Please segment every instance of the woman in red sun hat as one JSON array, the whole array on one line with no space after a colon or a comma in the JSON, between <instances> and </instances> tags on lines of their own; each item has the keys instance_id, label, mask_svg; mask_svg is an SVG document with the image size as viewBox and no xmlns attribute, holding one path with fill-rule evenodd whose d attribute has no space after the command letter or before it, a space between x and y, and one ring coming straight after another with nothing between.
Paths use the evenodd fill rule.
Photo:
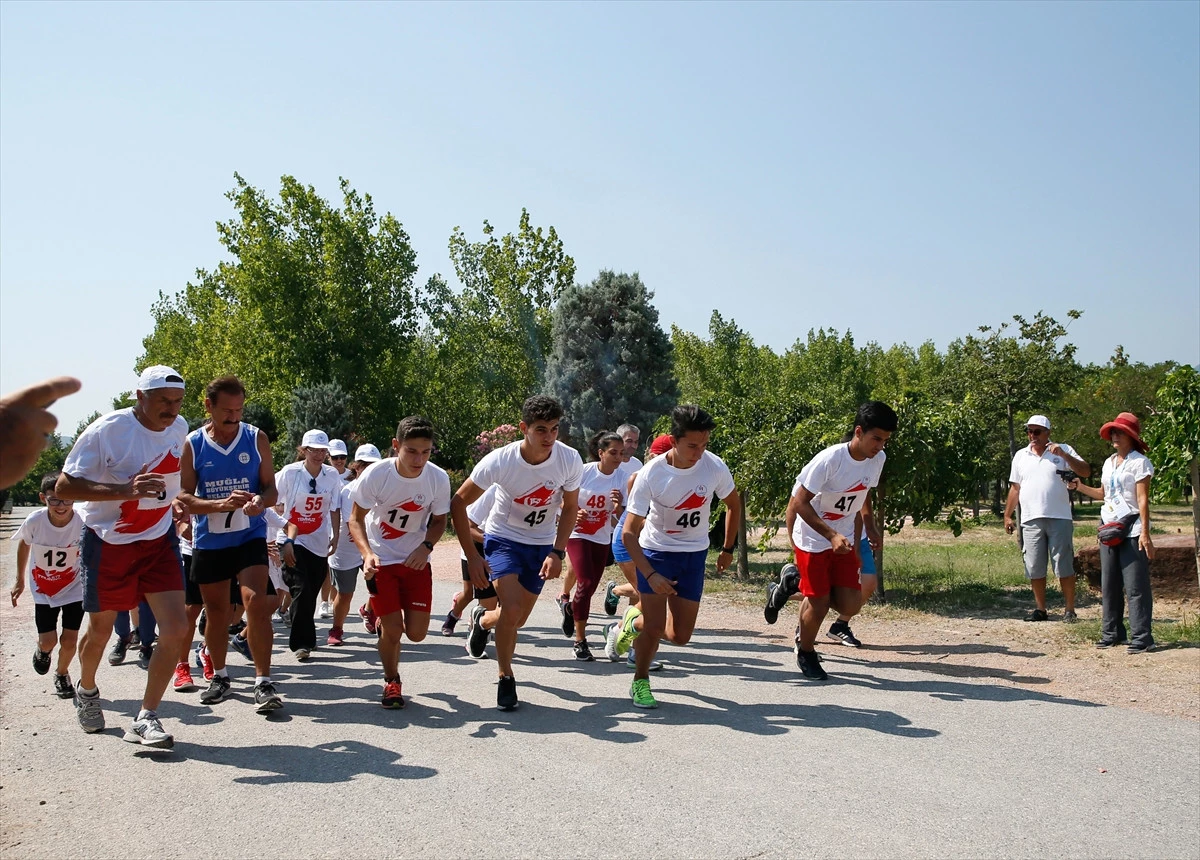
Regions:
<instances>
[{"instance_id":1,"label":"woman in red sun hat","mask_svg":"<svg viewBox=\"0 0 1200 860\"><path fill-rule=\"evenodd\" d=\"M1141 437L1140 421L1133 413L1123 412L1100 428L1100 436L1112 442L1115 452L1104 463L1100 488L1094 488L1076 481L1071 486L1091 498L1102 501L1101 524L1129 522L1127 535L1115 543L1100 545L1103 618L1098 648L1107 648L1122 644L1127 640L1123 618L1126 598L1130 624L1128 652L1141 653L1153 649L1154 643L1151 631L1152 603L1149 562L1155 556L1150 530L1149 495L1154 466L1145 455L1147 448Z\"/></svg>"}]
</instances>

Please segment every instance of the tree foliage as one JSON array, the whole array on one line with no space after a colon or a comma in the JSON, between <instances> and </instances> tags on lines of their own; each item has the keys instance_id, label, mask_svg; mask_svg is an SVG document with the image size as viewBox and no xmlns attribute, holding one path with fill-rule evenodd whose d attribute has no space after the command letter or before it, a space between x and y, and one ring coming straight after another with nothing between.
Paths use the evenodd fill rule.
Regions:
<instances>
[{"instance_id":1,"label":"tree foliage","mask_svg":"<svg viewBox=\"0 0 1200 860\"><path fill-rule=\"evenodd\" d=\"M291 398L291 416L287 422L287 442L292 450L299 446L306 431L312 429L324 430L330 439L339 438L348 441L359 438L355 431L355 425L346 408L348 397L347 392L334 382L319 385L297 388ZM390 432L386 438L392 438Z\"/></svg>"},{"instance_id":2,"label":"tree foliage","mask_svg":"<svg viewBox=\"0 0 1200 860\"><path fill-rule=\"evenodd\" d=\"M636 273L632 275L604 270L590 285L570 285L561 293L552 315L552 346L542 390L560 400L564 407L570 442L584 453L587 439L599 429L613 430L625 421L647 429L676 403L677 389L673 367L671 342L658 324L658 312L651 303L652 296Z\"/></svg>"},{"instance_id":3,"label":"tree foliage","mask_svg":"<svg viewBox=\"0 0 1200 860\"><path fill-rule=\"evenodd\" d=\"M1192 484L1193 496L1198 488L1195 483L1195 465L1200 457L1200 373L1190 366L1180 366L1168 373L1156 394L1151 416L1145 425L1145 439L1149 448L1149 455L1155 466L1155 475L1152 483L1157 500L1180 499L1185 485Z\"/></svg>"}]
</instances>

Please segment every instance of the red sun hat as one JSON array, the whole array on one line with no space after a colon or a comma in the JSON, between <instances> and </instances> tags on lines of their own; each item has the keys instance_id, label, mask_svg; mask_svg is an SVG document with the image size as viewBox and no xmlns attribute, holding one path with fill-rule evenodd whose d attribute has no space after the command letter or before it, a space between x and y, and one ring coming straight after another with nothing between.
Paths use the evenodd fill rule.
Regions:
<instances>
[{"instance_id":1,"label":"red sun hat","mask_svg":"<svg viewBox=\"0 0 1200 860\"><path fill-rule=\"evenodd\" d=\"M669 434L662 434L654 439L649 448L650 453L656 456L664 454L673 447L673 437Z\"/></svg>"},{"instance_id":2,"label":"red sun hat","mask_svg":"<svg viewBox=\"0 0 1200 860\"><path fill-rule=\"evenodd\" d=\"M1111 431L1115 429L1121 431L1130 437L1134 448L1142 453L1146 453L1147 447L1140 436L1140 420L1131 412L1122 412L1114 420L1103 425L1099 432L1100 436L1106 440L1111 441Z\"/></svg>"}]
</instances>

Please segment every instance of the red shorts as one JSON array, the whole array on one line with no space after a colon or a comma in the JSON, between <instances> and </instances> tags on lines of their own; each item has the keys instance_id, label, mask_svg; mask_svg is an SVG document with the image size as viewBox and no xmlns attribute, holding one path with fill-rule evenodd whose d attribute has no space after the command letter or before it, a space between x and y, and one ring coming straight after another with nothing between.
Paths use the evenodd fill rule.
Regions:
<instances>
[{"instance_id":1,"label":"red shorts","mask_svg":"<svg viewBox=\"0 0 1200 860\"><path fill-rule=\"evenodd\" d=\"M372 607L377 616L383 617L402 610L430 613L432 598L432 579L431 566L427 564L425 568L417 570L398 563L381 566L375 574L374 581L376 589L372 596Z\"/></svg>"},{"instance_id":2,"label":"red shorts","mask_svg":"<svg viewBox=\"0 0 1200 860\"><path fill-rule=\"evenodd\" d=\"M814 553L807 552L796 548L795 552L796 564L800 574L800 590L803 595L809 597L826 597L834 586L860 590L859 573L859 560L856 552L834 553L832 549Z\"/></svg>"},{"instance_id":3,"label":"red shorts","mask_svg":"<svg viewBox=\"0 0 1200 860\"><path fill-rule=\"evenodd\" d=\"M105 543L92 529L84 527L81 545L81 567L85 589L83 608L89 612L135 609L145 594L183 590L182 565L178 541L173 529L162 537L125 544Z\"/></svg>"}]
</instances>

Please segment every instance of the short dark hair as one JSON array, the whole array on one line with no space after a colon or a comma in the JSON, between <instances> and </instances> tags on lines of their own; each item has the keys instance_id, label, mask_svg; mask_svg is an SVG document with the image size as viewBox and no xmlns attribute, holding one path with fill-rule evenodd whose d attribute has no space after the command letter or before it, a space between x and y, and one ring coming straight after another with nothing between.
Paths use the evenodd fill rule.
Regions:
<instances>
[{"instance_id":1,"label":"short dark hair","mask_svg":"<svg viewBox=\"0 0 1200 860\"><path fill-rule=\"evenodd\" d=\"M205 395L206 399L215 404L219 395L223 393L232 396L245 395L245 386L236 376L228 375L213 380L206 386Z\"/></svg>"},{"instance_id":2,"label":"short dark hair","mask_svg":"<svg viewBox=\"0 0 1200 860\"><path fill-rule=\"evenodd\" d=\"M588 441L588 450L593 460L599 460L599 451L614 443L619 444L623 446L624 442L620 435L612 431L602 430L594 434Z\"/></svg>"},{"instance_id":3,"label":"short dark hair","mask_svg":"<svg viewBox=\"0 0 1200 860\"><path fill-rule=\"evenodd\" d=\"M860 405L855 416L854 428L862 428L864 433L876 428L889 433L895 432L898 422L897 415L891 407L881 401L869 401Z\"/></svg>"},{"instance_id":4,"label":"short dark hair","mask_svg":"<svg viewBox=\"0 0 1200 860\"><path fill-rule=\"evenodd\" d=\"M55 488L58 477L62 474L61 471L54 471L43 476L40 482L40 492L45 495L51 495Z\"/></svg>"},{"instance_id":5,"label":"short dark hair","mask_svg":"<svg viewBox=\"0 0 1200 860\"><path fill-rule=\"evenodd\" d=\"M411 438L427 438L434 441L434 426L430 420L422 416L410 416L403 419L398 423L395 437L398 442L403 442Z\"/></svg>"},{"instance_id":6,"label":"short dark hair","mask_svg":"<svg viewBox=\"0 0 1200 860\"><path fill-rule=\"evenodd\" d=\"M550 422L560 419L563 415L563 409L559 401L554 398L543 395L534 395L524 401L521 412L521 420L527 425L531 425L537 422Z\"/></svg>"},{"instance_id":7,"label":"short dark hair","mask_svg":"<svg viewBox=\"0 0 1200 860\"><path fill-rule=\"evenodd\" d=\"M679 439L689 432L709 432L715 428L716 423L712 416L698 406L687 404L675 406L672 412L670 434L674 439Z\"/></svg>"}]
</instances>

